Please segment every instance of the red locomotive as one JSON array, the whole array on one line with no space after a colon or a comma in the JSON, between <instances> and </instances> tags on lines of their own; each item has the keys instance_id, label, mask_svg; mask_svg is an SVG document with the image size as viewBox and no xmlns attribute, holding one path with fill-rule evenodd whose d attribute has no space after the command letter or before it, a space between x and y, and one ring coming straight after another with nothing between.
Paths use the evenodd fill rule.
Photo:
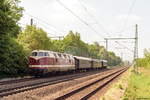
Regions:
<instances>
[{"instance_id":1,"label":"red locomotive","mask_svg":"<svg viewBox=\"0 0 150 100\"><path fill-rule=\"evenodd\" d=\"M47 73L50 72L64 71L79 70L85 69L86 70L92 69L96 69L100 68L105 67L107 66L107 62L106 60L102 60L94 59L83 57L75 56L68 54L64 53L60 53L51 51L41 50L34 50L29 58L29 67L33 75L42 75Z\"/></svg>"}]
</instances>

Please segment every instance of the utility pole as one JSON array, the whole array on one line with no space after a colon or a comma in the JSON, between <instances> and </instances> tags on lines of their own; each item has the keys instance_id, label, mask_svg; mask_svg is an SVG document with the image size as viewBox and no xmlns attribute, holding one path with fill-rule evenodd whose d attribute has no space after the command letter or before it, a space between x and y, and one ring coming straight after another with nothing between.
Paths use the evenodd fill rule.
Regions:
<instances>
[{"instance_id":1,"label":"utility pole","mask_svg":"<svg viewBox=\"0 0 150 100\"><path fill-rule=\"evenodd\" d=\"M106 42L106 60L108 60L108 40L109 39L105 38Z\"/></svg>"},{"instance_id":2,"label":"utility pole","mask_svg":"<svg viewBox=\"0 0 150 100\"><path fill-rule=\"evenodd\" d=\"M31 27L33 24L33 19L31 18L30 23Z\"/></svg>"},{"instance_id":3,"label":"utility pole","mask_svg":"<svg viewBox=\"0 0 150 100\"><path fill-rule=\"evenodd\" d=\"M138 58L138 25L136 23L135 28L135 40L134 53L134 69L137 73L138 71L138 67L136 61Z\"/></svg>"},{"instance_id":4,"label":"utility pole","mask_svg":"<svg viewBox=\"0 0 150 100\"><path fill-rule=\"evenodd\" d=\"M123 53L121 51L121 58L123 62Z\"/></svg>"}]
</instances>

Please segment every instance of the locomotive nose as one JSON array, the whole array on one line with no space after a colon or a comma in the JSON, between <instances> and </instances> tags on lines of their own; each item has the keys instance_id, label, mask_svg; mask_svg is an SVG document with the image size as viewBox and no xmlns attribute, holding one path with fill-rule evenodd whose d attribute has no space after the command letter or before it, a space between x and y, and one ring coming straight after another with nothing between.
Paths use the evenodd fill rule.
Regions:
<instances>
[{"instance_id":1,"label":"locomotive nose","mask_svg":"<svg viewBox=\"0 0 150 100\"><path fill-rule=\"evenodd\" d=\"M39 59L34 59L36 58L29 57L29 65L39 65L40 63Z\"/></svg>"}]
</instances>

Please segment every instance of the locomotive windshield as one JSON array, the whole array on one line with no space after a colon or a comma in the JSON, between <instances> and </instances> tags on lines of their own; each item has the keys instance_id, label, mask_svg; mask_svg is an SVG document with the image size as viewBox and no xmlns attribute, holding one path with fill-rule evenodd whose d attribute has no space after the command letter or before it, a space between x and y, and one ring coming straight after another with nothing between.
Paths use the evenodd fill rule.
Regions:
<instances>
[{"instance_id":1,"label":"locomotive windshield","mask_svg":"<svg viewBox=\"0 0 150 100\"><path fill-rule=\"evenodd\" d=\"M32 56L41 56L39 57L44 56L49 56L48 52L32 52Z\"/></svg>"},{"instance_id":2,"label":"locomotive windshield","mask_svg":"<svg viewBox=\"0 0 150 100\"><path fill-rule=\"evenodd\" d=\"M32 56L37 56L37 52L32 52Z\"/></svg>"}]
</instances>

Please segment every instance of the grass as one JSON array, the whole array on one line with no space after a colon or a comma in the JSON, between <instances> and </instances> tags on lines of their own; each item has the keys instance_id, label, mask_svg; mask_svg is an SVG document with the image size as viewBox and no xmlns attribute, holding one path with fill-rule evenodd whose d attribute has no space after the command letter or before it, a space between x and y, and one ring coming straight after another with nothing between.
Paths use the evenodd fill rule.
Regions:
<instances>
[{"instance_id":1,"label":"grass","mask_svg":"<svg viewBox=\"0 0 150 100\"><path fill-rule=\"evenodd\" d=\"M127 89L126 90L123 100L150 100L150 69L146 68L140 68L139 71L140 69L140 74L136 74L136 73L132 71L129 82L129 85Z\"/></svg>"}]
</instances>

